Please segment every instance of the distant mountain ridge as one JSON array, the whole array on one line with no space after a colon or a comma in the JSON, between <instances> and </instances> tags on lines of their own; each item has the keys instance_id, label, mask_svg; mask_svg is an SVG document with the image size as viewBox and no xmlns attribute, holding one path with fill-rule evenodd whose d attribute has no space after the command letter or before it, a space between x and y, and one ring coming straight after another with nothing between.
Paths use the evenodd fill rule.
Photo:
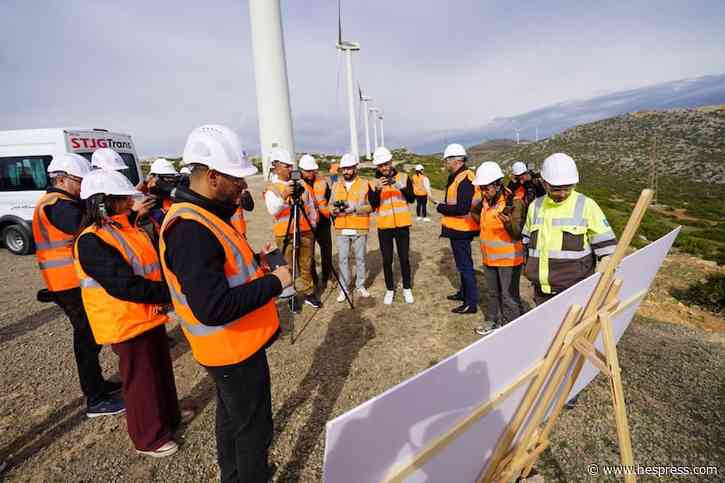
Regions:
<instances>
[{"instance_id":1,"label":"distant mountain ridge","mask_svg":"<svg viewBox=\"0 0 725 483\"><path fill-rule=\"evenodd\" d=\"M417 152L437 152L446 141L472 145L487 139L511 138L517 128L523 137L534 138L537 127L541 138L548 137L571 127L617 116L630 112L679 108L687 108L711 105L725 104L725 74L679 80L635 89L611 93L584 100L570 100L514 116L498 118L478 128L462 130L451 130L442 135L432 136L424 143L414 144L413 149Z\"/></svg>"}]
</instances>

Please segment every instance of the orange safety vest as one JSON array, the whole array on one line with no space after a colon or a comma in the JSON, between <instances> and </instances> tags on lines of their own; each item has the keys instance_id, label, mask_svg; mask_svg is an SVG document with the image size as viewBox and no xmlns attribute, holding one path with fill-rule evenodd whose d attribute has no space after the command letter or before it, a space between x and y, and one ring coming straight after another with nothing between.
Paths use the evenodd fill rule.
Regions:
<instances>
[{"instance_id":1,"label":"orange safety vest","mask_svg":"<svg viewBox=\"0 0 725 483\"><path fill-rule=\"evenodd\" d=\"M426 196L428 193L425 188L424 181L427 176L420 174L416 174L412 176L413 187L414 189L414 194L417 196Z\"/></svg>"},{"instance_id":2,"label":"orange safety vest","mask_svg":"<svg viewBox=\"0 0 725 483\"><path fill-rule=\"evenodd\" d=\"M484 199L482 203L480 238L480 245L483 257L483 264L492 267L512 267L521 265L524 261L523 254L523 246L521 241L513 241L504 224L498 216L506 206L506 197L511 191L505 190L498 199L494 206L489 206L488 201Z\"/></svg>"},{"instance_id":3,"label":"orange safety vest","mask_svg":"<svg viewBox=\"0 0 725 483\"><path fill-rule=\"evenodd\" d=\"M397 173L395 177L395 185L384 186L380 193L380 204L376 211L376 222L379 229L389 229L399 227L404 227L412 225L412 219L407 203L401 190L407 185L407 175L403 173Z\"/></svg>"},{"instance_id":4,"label":"orange safety vest","mask_svg":"<svg viewBox=\"0 0 725 483\"><path fill-rule=\"evenodd\" d=\"M78 258L78 241L74 244L75 268L79 278L83 303L95 339L98 344L110 344L122 342L133 338L157 326L168 322L168 316L162 311L163 305L124 301L112 296L95 280L85 273ZM78 238L88 233L93 234L118 251L124 259L132 268L134 274L149 280L158 282L162 281L161 270L157 253L148 235L141 229L130 225L127 215L118 215L111 217L113 223L104 224L100 229L94 224L84 229Z\"/></svg>"},{"instance_id":5,"label":"orange safety vest","mask_svg":"<svg viewBox=\"0 0 725 483\"><path fill-rule=\"evenodd\" d=\"M343 200L347 202L349 208L355 209L368 203L367 196L369 189L369 183L357 176L349 190L346 189L344 179L338 180L332 190L331 203L338 200ZM369 231L369 225L370 217L369 213L362 214L358 213L342 214L335 218L335 228L340 230L345 229L351 229L365 231Z\"/></svg>"},{"instance_id":6,"label":"orange safety vest","mask_svg":"<svg viewBox=\"0 0 725 483\"><path fill-rule=\"evenodd\" d=\"M191 220L204 226L215 236L225 252L224 274L231 289L248 283L263 276L265 272L256 262L252 249L246 240L234 228L212 213L194 204L182 202L174 204L165 219L160 240L160 255L163 271L171 293L174 309L185 335L190 343L195 359L204 366L221 366L235 364L245 360L254 354L270 340L279 328L279 321L274 298L264 305L226 324L217 326L206 325L199 321L188 304L183 288L175 275L167 266L165 257L166 247L164 233L179 219ZM194 254L179 254L192 257Z\"/></svg>"},{"instance_id":7,"label":"orange safety vest","mask_svg":"<svg viewBox=\"0 0 725 483\"><path fill-rule=\"evenodd\" d=\"M320 214L324 215L325 217L329 218L331 214L329 208L327 199L325 197L328 185L328 181L324 178L316 177L313 186L314 197L315 201L315 205Z\"/></svg>"},{"instance_id":8,"label":"orange safety vest","mask_svg":"<svg viewBox=\"0 0 725 483\"><path fill-rule=\"evenodd\" d=\"M80 284L73 265L73 245L75 234L68 234L55 227L46 216L45 207L50 206L61 200L77 201L62 193L50 192L43 195L37 203L34 214L32 224L33 235L36 247L36 256L39 268L48 290L55 292L77 288Z\"/></svg>"},{"instance_id":9,"label":"orange safety vest","mask_svg":"<svg viewBox=\"0 0 725 483\"><path fill-rule=\"evenodd\" d=\"M520 200L525 201L526 194L526 190L523 185L519 185L516 190L514 194L514 198Z\"/></svg>"},{"instance_id":10,"label":"orange safety vest","mask_svg":"<svg viewBox=\"0 0 725 483\"><path fill-rule=\"evenodd\" d=\"M240 205L230 220L232 226L242 235L246 237L246 230L247 228L246 221L244 218L243 210Z\"/></svg>"},{"instance_id":11,"label":"orange safety vest","mask_svg":"<svg viewBox=\"0 0 725 483\"><path fill-rule=\"evenodd\" d=\"M472 217L470 213L460 216L442 216L442 225L450 229L463 232L478 231L479 226ZM444 203L453 206L457 204L457 199L458 187L465 178L472 182L475 177L474 173L469 169L464 169L456 176L453 182L448 188L446 192Z\"/></svg>"},{"instance_id":12,"label":"orange safety vest","mask_svg":"<svg viewBox=\"0 0 725 483\"><path fill-rule=\"evenodd\" d=\"M311 230L311 227L307 220L307 218L315 225L317 221L317 213L314 203L314 194L310 188L306 183L302 182L305 191L302 195L302 200L307 217L300 214L300 231L303 233ZM287 233L293 233L294 227L289 223L290 219L291 209L289 204L284 207L274 216L273 232L276 237L284 237ZM270 184L267 189L273 192L281 199L283 199L282 193L287 187L286 182L279 181Z\"/></svg>"}]
</instances>

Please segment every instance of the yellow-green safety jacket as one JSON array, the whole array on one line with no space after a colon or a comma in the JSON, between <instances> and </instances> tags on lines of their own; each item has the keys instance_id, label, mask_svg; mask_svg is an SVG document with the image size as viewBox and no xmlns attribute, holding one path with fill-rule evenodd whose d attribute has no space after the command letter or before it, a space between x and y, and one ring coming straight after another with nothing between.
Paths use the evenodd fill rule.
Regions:
<instances>
[{"instance_id":1,"label":"yellow-green safety jacket","mask_svg":"<svg viewBox=\"0 0 725 483\"><path fill-rule=\"evenodd\" d=\"M537 198L529 208L525 225L522 231L522 241L528 249L528 258L525 269L525 276L545 294L556 294L570 287L593 273L597 259L613 253L617 243L616 238L604 214L595 201L573 190L569 197L561 203L556 203L547 195Z\"/></svg>"}]
</instances>

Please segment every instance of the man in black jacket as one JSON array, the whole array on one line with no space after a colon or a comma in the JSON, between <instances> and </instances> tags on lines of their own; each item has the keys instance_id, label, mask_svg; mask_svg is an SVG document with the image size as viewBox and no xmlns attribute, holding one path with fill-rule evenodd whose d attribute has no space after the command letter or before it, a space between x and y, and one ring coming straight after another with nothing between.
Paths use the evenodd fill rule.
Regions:
<instances>
[{"instance_id":1,"label":"man in black jacket","mask_svg":"<svg viewBox=\"0 0 725 483\"><path fill-rule=\"evenodd\" d=\"M441 237L449 238L457 269L460 275L461 287L459 291L447 297L450 301L461 301L462 305L453 309L452 313L463 314L469 314L476 313L479 299L479 294L473 264L471 249L471 243L473 239L479 232L478 224L474 221L470 213L471 206L474 195L474 187L472 183L475 174L466 166L467 154L464 148L459 144L452 144L445 148L444 157L449 174L445 198L443 202L437 205L437 211L443 216Z\"/></svg>"}]
</instances>

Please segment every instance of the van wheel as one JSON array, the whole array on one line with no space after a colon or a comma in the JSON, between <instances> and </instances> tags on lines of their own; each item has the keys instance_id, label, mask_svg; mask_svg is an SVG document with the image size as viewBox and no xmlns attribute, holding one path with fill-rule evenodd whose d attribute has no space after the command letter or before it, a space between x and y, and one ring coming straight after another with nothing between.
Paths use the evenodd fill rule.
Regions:
<instances>
[{"instance_id":1,"label":"van wheel","mask_svg":"<svg viewBox=\"0 0 725 483\"><path fill-rule=\"evenodd\" d=\"M31 253L33 249L33 243L30 234L23 226L17 224L6 226L2 232L2 239L4 244L11 253L18 255L25 255Z\"/></svg>"}]
</instances>

